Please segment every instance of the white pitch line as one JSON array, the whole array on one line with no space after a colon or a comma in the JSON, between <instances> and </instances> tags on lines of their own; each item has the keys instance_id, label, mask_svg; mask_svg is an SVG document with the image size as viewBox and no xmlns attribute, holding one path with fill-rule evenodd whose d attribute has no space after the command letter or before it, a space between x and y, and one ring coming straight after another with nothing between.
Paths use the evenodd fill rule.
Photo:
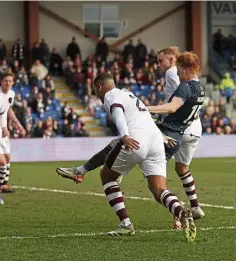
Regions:
<instances>
[{"instance_id":1,"label":"white pitch line","mask_svg":"<svg viewBox=\"0 0 236 261\"><path fill-rule=\"evenodd\" d=\"M104 236L108 234L102 232L98 232L96 233L82 233L62 234L53 235L39 236L6 236L0 237L0 240L17 239L23 240L24 239L31 239L56 238L60 238L79 237L83 237L100 236ZM179 231L171 229L161 229L157 230L138 230L135 232L142 234L155 233L174 232L182 232L180 231ZM212 227L200 228L201 231L220 230L235 230L236 228L236 226L228 226L224 227Z\"/></svg>"},{"instance_id":2,"label":"white pitch line","mask_svg":"<svg viewBox=\"0 0 236 261\"><path fill-rule=\"evenodd\" d=\"M36 191L42 191L58 193L82 195L87 195L94 196L105 197L105 194L92 192L82 192L63 190L56 189L42 188L33 187L19 186L14 186L12 187L25 190ZM235 210L236 208L236 207L232 206L216 205L208 204L204 203L200 203L201 206L204 207L216 208L225 209L231 209ZM130 196L123 196L127 199L139 200L144 201L152 201L155 199L146 197Z\"/></svg>"}]
</instances>

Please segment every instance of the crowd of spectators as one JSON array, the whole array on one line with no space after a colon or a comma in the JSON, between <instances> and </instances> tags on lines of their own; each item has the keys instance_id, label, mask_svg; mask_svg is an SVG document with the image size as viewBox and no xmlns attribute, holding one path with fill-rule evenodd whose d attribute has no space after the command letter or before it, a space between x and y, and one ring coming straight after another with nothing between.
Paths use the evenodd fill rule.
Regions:
<instances>
[{"instance_id":1,"label":"crowd of spectators","mask_svg":"<svg viewBox=\"0 0 236 261\"><path fill-rule=\"evenodd\" d=\"M16 115L26 130L26 137L29 138L33 137L38 138L49 138L61 136L70 137L74 137L89 136L85 129L85 124L81 121L79 116L74 109L67 105L61 106L59 101L55 98L55 85L51 75L62 75L62 59L54 47L51 53L47 44L44 39L34 45L31 51L32 65L29 70L26 70L24 65L25 55L25 47L18 38L16 42L12 47L12 51L10 59L7 56L6 46L0 38L0 78L3 73L8 72L14 73L14 78L15 84L13 88L16 94L13 109ZM9 128L13 138L19 138L18 132L14 132L14 125L9 121Z\"/></svg>"},{"instance_id":2,"label":"crowd of spectators","mask_svg":"<svg viewBox=\"0 0 236 261\"><path fill-rule=\"evenodd\" d=\"M92 83L97 74L106 71L108 71L112 73L115 79L116 85L119 88L126 88L139 94L144 94L140 97L146 105L162 103L164 100L164 94L163 90L164 82L164 78L159 70L156 55L154 50L152 50L148 53L147 49L140 39L138 41L135 47L131 39L125 47L123 51L124 52L115 54L113 60L108 61L108 46L104 37L97 45L94 54L89 56L82 61L81 59L81 55L78 48L73 48L74 52L67 53L67 57L62 66L64 75L69 86L76 91L83 104L86 105L90 114L94 115L96 108L101 106L101 102L96 98L92 87ZM74 39L73 39L71 44L75 44ZM147 91L142 91L144 89Z\"/></svg>"},{"instance_id":3,"label":"crowd of spectators","mask_svg":"<svg viewBox=\"0 0 236 261\"><path fill-rule=\"evenodd\" d=\"M203 135L210 135L214 134L218 135L229 134L236 134L236 126L235 121L234 121L227 116L226 106L224 98L221 98L218 105L214 100L209 100L208 104L205 106L201 113L201 118L203 131Z\"/></svg>"},{"instance_id":4,"label":"crowd of spectators","mask_svg":"<svg viewBox=\"0 0 236 261\"><path fill-rule=\"evenodd\" d=\"M72 90L76 92L81 102L87 109L90 115L96 117L97 111L102 111L102 105L100 100L96 98L92 85L93 80L98 73L106 71L112 72L117 88L126 88L134 93L147 105L162 104L164 101L164 87L165 83L164 76L159 70L156 54L154 50L149 51L140 38L135 45L131 39L124 47L122 52L115 54L112 60L109 60L109 49L105 38L102 38L96 46L94 53L82 59L81 50L79 45L74 36L66 49L66 57L64 60L54 47L51 52L45 40L43 39L35 44L31 51L33 65L27 73L24 67L24 47L19 38L12 48L13 61L10 67L5 59L6 53L6 49L2 40L0 40L0 56L1 60L0 69L0 73L11 69L15 74L16 86L26 85L30 84L31 88L29 95L27 97L20 92L17 93L14 105L14 109L17 115L27 130L27 137L54 137L60 135L68 137L84 136L88 136L83 123L80 119L75 110L65 103L60 112L60 119L55 119L51 116L46 118L41 116L50 109L55 99L55 87L50 75L57 76L64 76L67 83ZM236 133L235 124L227 115L225 111L226 105L230 103L235 94L235 82L228 73L219 86L221 98L219 105L212 100L202 111L201 116L203 127L203 134L207 135L214 134L227 134ZM214 35L214 49L219 52L222 48L219 44L218 40L220 32ZM114 127L105 114L106 120L104 125L109 126L113 129L113 134L116 134ZM229 47L234 50L233 46ZM36 113L39 117L35 117Z\"/></svg>"}]
</instances>

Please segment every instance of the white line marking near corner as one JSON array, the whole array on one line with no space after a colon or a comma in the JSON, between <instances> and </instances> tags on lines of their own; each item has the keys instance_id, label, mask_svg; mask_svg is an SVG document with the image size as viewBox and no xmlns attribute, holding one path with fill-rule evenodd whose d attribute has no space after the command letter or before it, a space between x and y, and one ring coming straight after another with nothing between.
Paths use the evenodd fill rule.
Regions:
<instances>
[{"instance_id":1,"label":"white line marking near corner","mask_svg":"<svg viewBox=\"0 0 236 261\"><path fill-rule=\"evenodd\" d=\"M24 239L36 239L51 238L49 239L56 238L60 238L79 237L104 236L107 234L102 232L98 232L96 233L82 233L62 234L53 235L35 236L30 236L32 235L26 236L4 236L0 237L0 240L17 239L23 240ZM155 233L174 232L182 232L171 229L160 229L158 230L139 230L138 229L137 234L141 233L142 234ZM203 231L218 230L235 230L236 228L236 226L229 226L227 227L213 227L201 228L199 229Z\"/></svg>"},{"instance_id":2,"label":"white line marking near corner","mask_svg":"<svg viewBox=\"0 0 236 261\"><path fill-rule=\"evenodd\" d=\"M92 192L81 192L65 190L56 189L44 188L31 187L21 186L14 186L12 187L25 190L36 191L42 191L49 192L66 194L85 195L96 196L101 197L105 197L105 194ZM203 207L217 208L222 209L231 209L236 210L236 207L232 206L217 205L202 203L199 204ZM146 201L152 201L155 199L146 197L128 196L124 195L125 198L128 199Z\"/></svg>"}]
</instances>

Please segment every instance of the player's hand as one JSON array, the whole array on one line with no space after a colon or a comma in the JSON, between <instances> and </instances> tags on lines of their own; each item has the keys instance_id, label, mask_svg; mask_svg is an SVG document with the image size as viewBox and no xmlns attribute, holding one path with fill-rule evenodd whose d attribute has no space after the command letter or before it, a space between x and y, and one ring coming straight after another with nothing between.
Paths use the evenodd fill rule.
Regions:
<instances>
[{"instance_id":1,"label":"player's hand","mask_svg":"<svg viewBox=\"0 0 236 261\"><path fill-rule=\"evenodd\" d=\"M164 142L168 148L172 148L176 146L177 142L178 141L170 137L163 134L164 140Z\"/></svg>"},{"instance_id":2,"label":"player's hand","mask_svg":"<svg viewBox=\"0 0 236 261\"><path fill-rule=\"evenodd\" d=\"M127 150L137 150L141 147L139 147L139 142L132 138L126 135L124 136L123 136L121 140L122 140L123 144Z\"/></svg>"},{"instance_id":3,"label":"player's hand","mask_svg":"<svg viewBox=\"0 0 236 261\"><path fill-rule=\"evenodd\" d=\"M10 137L10 132L9 132L7 127L3 127L2 130L2 138L8 137L9 139Z\"/></svg>"},{"instance_id":4,"label":"player's hand","mask_svg":"<svg viewBox=\"0 0 236 261\"><path fill-rule=\"evenodd\" d=\"M24 128L20 128L19 130L19 134L21 137L25 137L26 133L26 130Z\"/></svg>"}]
</instances>

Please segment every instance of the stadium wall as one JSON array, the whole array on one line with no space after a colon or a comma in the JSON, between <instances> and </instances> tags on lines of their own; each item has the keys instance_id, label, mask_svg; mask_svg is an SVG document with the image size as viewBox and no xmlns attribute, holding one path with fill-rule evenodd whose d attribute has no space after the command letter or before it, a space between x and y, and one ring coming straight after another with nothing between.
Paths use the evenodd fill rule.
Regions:
<instances>
[{"instance_id":1,"label":"stadium wall","mask_svg":"<svg viewBox=\"0 0 236 261\"><path fill-rule=\"evenodd\" d=\"M13 162L32 162L55 161L68 161L87 160L97 152L105 147L114 137L92 138L75 138L41 139L21 139L11 140L11 153ZM195 154L195 158L229 157L236 157L236 135L216 136L203 136L197 149Z\"/></svg>"},{"instance_id":2,"label":"stadium wall","mask_svg":"<svg viewBox=\"0 0 236 261\"><path fill-rule=\"evenodd\" d=\"M15 42L17 38L21 38L22 41L24 41L24 2L22 1L1 1L0 4L0 17L1 29L0 38L2 38L5 43L6 43L8 51L10 51L13 42Z\"/></svg>"},{"instance_id":3,"label":"stadium wall","mask_svg":"<svg viewBox=\"0 0 236 261\"><path fill-rule=\"evenodd\" d=\"M112 1L112 4L119 5L119 20L123 23L127 24L120 29L120 38L121 38L158 17L170 11L183 4L181 1L165 2L118 2ZM185 20L185 11L184 8L174 14L139 34L133 38L135 43L138 38L141 38L146 43L148 48L154 48L155 50L164 46L173 45L173 44L178 46L182 49L186 49ZM82 56L85 57L89 54L93 53L95 49L95 44L90 40L82 36L72 29L48 16L42 12L40 12L40 37L45 38L51 47L56 46L61 54L65 54L65 50L72 36L76 36L82 51ZM54 2L46 1L39 4L43 6L66 19L82 27L83 29L83 5L92 3L90 2ZM118 40L116 39L112 39L107 42L112 43ZM105 2L95 2L95 4L108 4Z\"/></svg>"},{"instance_id":4,"label":"stadium wall","mask_svg":"<svg viewBox=\"0 0 236 261\"><path fill-rule=\"evenodd\" d=\"M205 75L209 74L208 73L208 29L207 22L208 24L207 14L208 16L207 9L207 3L206 1L202 1L201 4L201 39L202 51L201 55L202 63L202 73Z\"/></svg>"}]
</instances>

